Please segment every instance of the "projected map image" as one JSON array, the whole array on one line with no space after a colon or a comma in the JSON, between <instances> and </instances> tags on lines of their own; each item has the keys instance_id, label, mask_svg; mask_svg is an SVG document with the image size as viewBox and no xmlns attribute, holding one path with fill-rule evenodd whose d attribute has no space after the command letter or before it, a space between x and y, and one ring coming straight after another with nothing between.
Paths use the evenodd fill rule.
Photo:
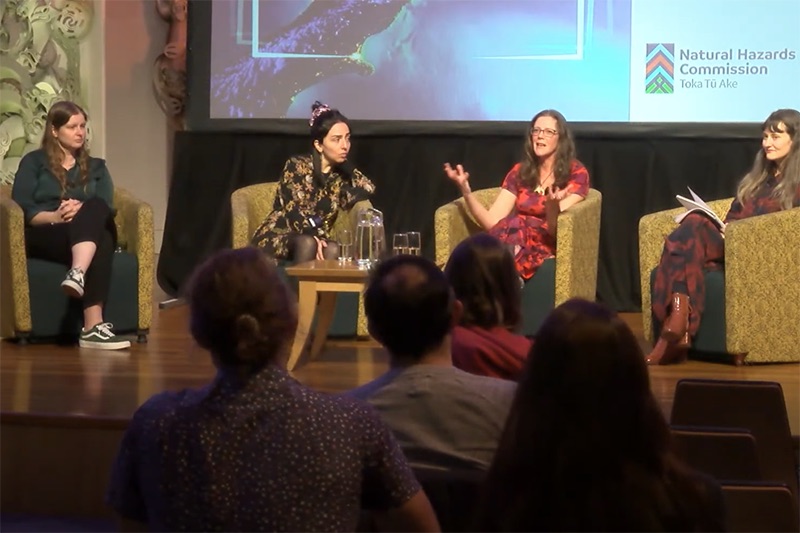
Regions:
<instances>
[{"instance_id":1,"label":"projected map image","mask_svg":"<svg viewBox=\"0 0 800 533\"><path fill-rule=\"evenodd\" d=\"M393 120L519 120L544 107L556 107L573 120L598 121L626 121L629 114L630 0L226 0L213 3L210 118L305 118L314 99L332 102L353 118Z\"/></svg>"}]
</instances>

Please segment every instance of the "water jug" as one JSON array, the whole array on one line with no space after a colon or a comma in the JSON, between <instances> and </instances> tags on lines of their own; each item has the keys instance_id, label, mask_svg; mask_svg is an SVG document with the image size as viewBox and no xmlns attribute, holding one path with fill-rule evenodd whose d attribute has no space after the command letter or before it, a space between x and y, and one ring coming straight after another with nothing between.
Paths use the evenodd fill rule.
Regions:
<instances>
[{"instance_id":1,"label":"water jug","mask_svg":"<svg viewBox=\"0 0 800 533\"><path fill-rule=\"evenodd\" d=\"M355 237L355 254L356 262L359 268L370 268L376 264L383 255L385 249L384 226L384 221L382 212L373 208L366 208L358 212L357 223Z\"/></svg>"}]
</instances>

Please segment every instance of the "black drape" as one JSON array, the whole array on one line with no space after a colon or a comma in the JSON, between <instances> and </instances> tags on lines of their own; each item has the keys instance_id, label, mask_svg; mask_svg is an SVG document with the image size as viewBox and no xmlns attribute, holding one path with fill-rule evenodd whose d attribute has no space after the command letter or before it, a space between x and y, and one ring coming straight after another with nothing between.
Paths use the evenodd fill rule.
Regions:
<instances>
[{"instance_id":1,"label":"black drape","mask_svg":"<svg viewBox=\"0 0 800 533\"><path fill-rule=\"evenodd\" d=\"M758 146L758 138L671 138L642 134L604 136L592 133L576 135L578 156L590 172L592 186L603 193L598 290L598 298L619 311L636 311L641 307L638 268L638 221L644 214L678 206L675 194L686 194L687 185L706 200L732 196L738 181L750 166ZM212 252L230 245L230 194L237 188L256 183L277 180L287 157L310 151L309 137L276 134L200 132L179 132L175 140L173 172L158 271L159 284L170 294L177 294L194 267ZM470 173L473 189L499 186L506 173L520 157L523 139L518 135L376 135L354 139L352 157L357 167L375 182L378 188L372 203L385 213L387 232L421 230L424 256L433 257L433 215L436 208L458 196L456 187L445 178L442 169L443 162L462 163Z\"/></svg>"}]
</instances>

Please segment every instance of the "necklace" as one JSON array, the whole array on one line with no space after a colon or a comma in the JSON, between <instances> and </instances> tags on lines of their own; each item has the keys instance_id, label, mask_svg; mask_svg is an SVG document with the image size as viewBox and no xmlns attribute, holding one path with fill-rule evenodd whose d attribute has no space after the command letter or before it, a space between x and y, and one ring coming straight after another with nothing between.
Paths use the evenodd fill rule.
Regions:
<instances>
[{"instance_id":1,"label":"necklace","mask_svg":"<svg viewBox=\"0 0 800 533\"><path fill-rule=\"evenodd\" d=\"M549 186L550 180L553 176L553 171L551 170L547 176L545 176L544 180L540 181L539 185L534 189L534 192L540 195L543 195Z\"/></svg>"}]
</instances>

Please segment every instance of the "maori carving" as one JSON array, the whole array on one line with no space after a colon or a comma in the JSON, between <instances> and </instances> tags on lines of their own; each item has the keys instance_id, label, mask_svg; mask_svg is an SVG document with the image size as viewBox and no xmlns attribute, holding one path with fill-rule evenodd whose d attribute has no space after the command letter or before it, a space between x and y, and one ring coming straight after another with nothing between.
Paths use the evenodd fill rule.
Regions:
<instances>
[{"instance_id":1,"label":"maori carving","mask_svg":"<svg viewBox=\"0 0 800 533\"><path fill-rule=\"evenodd\" d=\"M164 113L168 116L174 128L178 130L184 129L185 125L184 119L186 92L187 4L189 0L156 0L155 4L158 14L170 24L167 41L163 51L155 60L153 68L153 84L157 100Z\"/></svg>"},{"instance_id":2,"label":"maori carving","mask_svg":"<svg viewBox=\"0 0 800 533\"><path fill-rule=\"evenodd\" d=\"M92 0L6 0L0 4L0 183L11 183L22 156L39 146L47 112L53 103L60 100L73 100L85 107L81 90L79 45L91 29L94 16Z\"/></svg>"}]
</instances>

